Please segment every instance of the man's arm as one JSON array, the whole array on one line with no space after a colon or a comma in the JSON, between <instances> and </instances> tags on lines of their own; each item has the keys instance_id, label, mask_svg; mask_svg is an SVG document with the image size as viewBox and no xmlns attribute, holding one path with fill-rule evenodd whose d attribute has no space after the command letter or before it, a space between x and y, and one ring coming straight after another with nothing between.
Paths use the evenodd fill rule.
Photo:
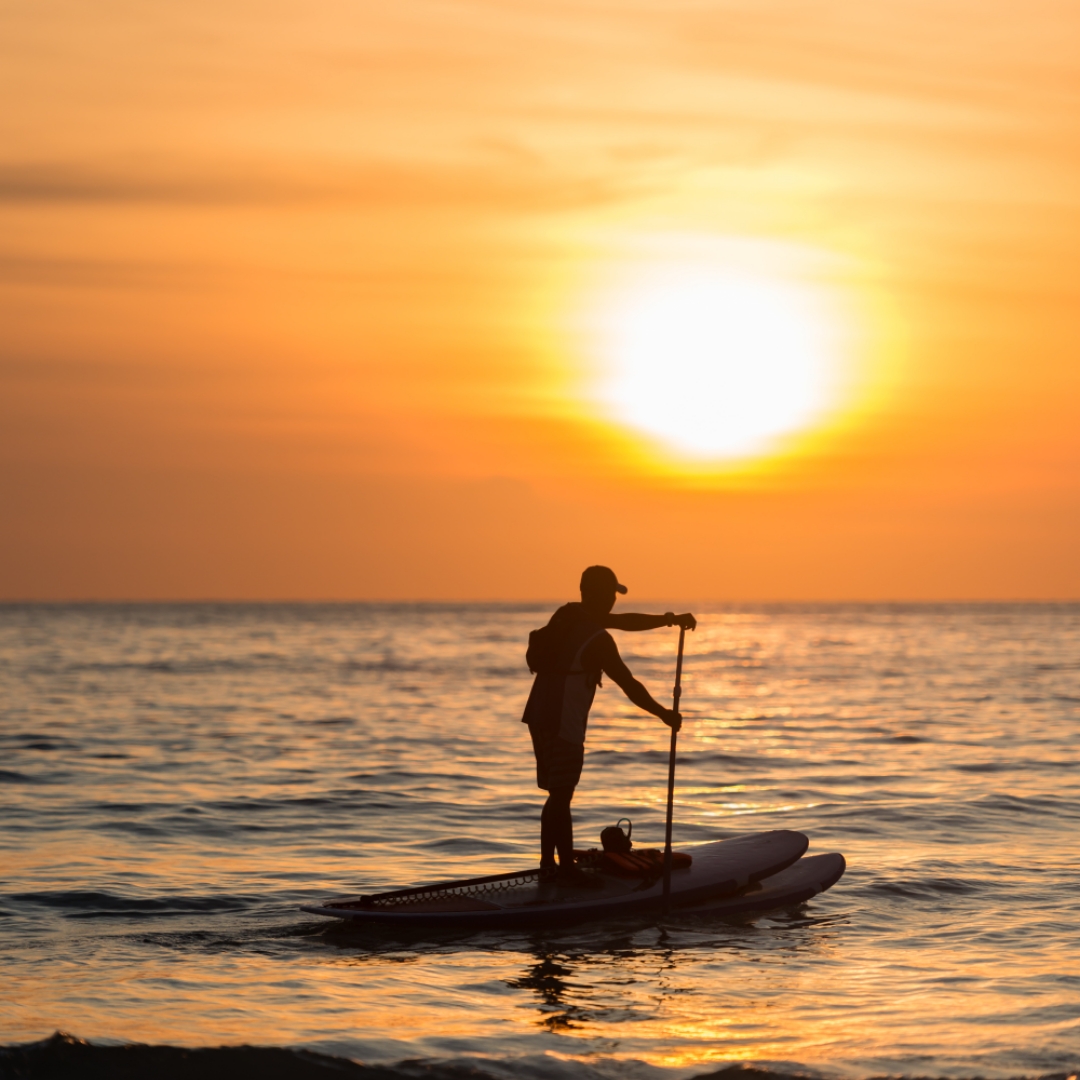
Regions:
<instances>
[{"instance_id":1,"label":"man's arm","mask_svg":"<svg viewBox=\"0 0 1080 1080\"><path fill-rule=\"evenodd\" d=\"M697 621L692 613L677 614L669 612L663 615L654 615L639 613L610 613L603 622L605 629L617 629L625 631L643 631L676 625L680 626L687 630L695 630Z\"/></svg>"},{"instance_id":2,"label":"man's arm","mask_svg":"<svg viewBox=\"0 0 1080 1080\"><path fill-rule=\"evenodd\" d=\"M634 677L622 659L614 642L609 635L603 635L597 643L598 653L597 658L603 671L619 686L630 700L641 709L652 714L677 731L681 726L681 715L659 704L651 695L642 683Z\"/></svg>"}]
</instances>

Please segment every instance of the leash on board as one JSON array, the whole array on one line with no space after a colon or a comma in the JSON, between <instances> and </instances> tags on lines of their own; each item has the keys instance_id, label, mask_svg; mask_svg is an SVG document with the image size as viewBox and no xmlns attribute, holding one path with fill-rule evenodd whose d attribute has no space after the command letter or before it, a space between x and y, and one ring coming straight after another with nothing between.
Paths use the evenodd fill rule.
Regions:
<instances>
[{"instance_id":1,"label":"leash on board","mask_svg":"<svg viewBox=\"0 0 1080 1080\"><path fill-rule=\"evenodd\" d=\"M672 841L673 807L677 737L677 729L672 726L670 741L666 826L663 869L663 915L668 915L670 904L670 884L672 864ZM684 651L685 627L680 626L675 681L673 693L673 711L679 712L681 693L681 677Z\"/></svg>"}]
</instances>

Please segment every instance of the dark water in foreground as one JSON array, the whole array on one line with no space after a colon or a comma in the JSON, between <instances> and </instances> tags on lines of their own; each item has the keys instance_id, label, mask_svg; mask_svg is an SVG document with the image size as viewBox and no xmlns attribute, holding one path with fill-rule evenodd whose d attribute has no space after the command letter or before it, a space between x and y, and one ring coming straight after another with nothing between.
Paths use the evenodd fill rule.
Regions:
<instances>
[{"instance_id":1,"label":"dark water in foreground","mask_svg":"<svg viewBox=\"0 0 1080 1080\"><path fill-rule=\"evenodd\" d=\"M245 1043L338 1054L391 1076L680 1077L710 1075L734 1063L843 1075L1004 1076L1075 1073L1080 1060L1080 971L1077 726L1080 715L1080 606L772 609L708 612L689 641L675 834L681 845L783 826L809 832L812 852L843 850L850 870L833 890L801 908L738 923L672 917L550 931L398 936L350 934L295 909L328 895L533 865L540 800L520 711L528 686L522 642L549 612L534 606L164 606L0 607L0 1043L29 1043L61 1029L100 1043L135 1041L192 1048ZM643 843L660 841L666 765L665 729L605 687L594 710L584 782L575 801L580 840L594 843L602 826L629 814ZM675 634L619 635L632 668L659 693L670 691ZM175 1074L210 1077L209 1060L171 1051ZM12 1055L0 1056L0 1076L16 1068Z\"/></svg>"}]
</instances>

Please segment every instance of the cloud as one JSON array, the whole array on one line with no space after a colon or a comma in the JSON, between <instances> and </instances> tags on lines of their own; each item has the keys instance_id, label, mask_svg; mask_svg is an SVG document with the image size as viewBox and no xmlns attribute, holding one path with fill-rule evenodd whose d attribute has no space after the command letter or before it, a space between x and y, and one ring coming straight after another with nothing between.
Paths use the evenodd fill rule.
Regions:
<instances>
[{"instance_id":1,"label":"cloud","mask_svg":"<svg viewBox=\"0 0 1080 1080\"><path fill-rule=\"evenodd\" d=\"M649 188L640 180L584 169L557 170L536 165L525 154L516 160L506 156L486 163L466 162L453 164L372 162L360 165L332 163L289 172L258 165L238 166L207 164L204 171L168 167L167 163L110 166L54 162L0 164L0 203L143 203L205 205L334 203L339 204L402 204L484 206L493 209L561 209L601 205L644 194Z\"/></svg>"}]
</instances>

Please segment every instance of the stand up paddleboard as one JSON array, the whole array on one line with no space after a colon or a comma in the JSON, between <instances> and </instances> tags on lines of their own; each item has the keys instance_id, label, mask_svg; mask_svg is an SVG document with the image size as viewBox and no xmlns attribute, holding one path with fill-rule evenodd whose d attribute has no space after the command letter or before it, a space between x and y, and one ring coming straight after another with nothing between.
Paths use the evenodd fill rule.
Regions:
<instances>
[{"instance_id":1,"label":"stand up paddleboard","mask_svg":"<svg viewBox=\"0 0 1080 1080\"><path fill-rule=\"evenodd\" d=\"M635 881L600 871L593 872L602 887L594 889L568 886L542 880L539 868L526 871L448 882L370 895L345 897L302 908L305 912L370 925L448 927L496 927L576 922L587 919L660 911L663 904L663 883L659 876ZM818 856L801 862L803 873L788 872L808 848L808 837L795 831L775 830L706 844L692 849L692 865L671 871L670 908L689 911L723 910L738 914L749 911L801 902L833 884L843 873L844 861L841 855ZM783 871L791 876L781 881Z\"/></svg>"},{"instance_id":2,"label":"stand up paddleboard","mask_svg":"<svg viewBox=\"0 0 1080 1080\"><path fill-rule=\"evenodd\" d=\"M846 868L846 860L838 852L801 858L790 867L755 884L735 896L679 908L679 914L695 914L731 917L747 915L803 903L829 888L839 880Z\"/></svg>"}]
</instances>

